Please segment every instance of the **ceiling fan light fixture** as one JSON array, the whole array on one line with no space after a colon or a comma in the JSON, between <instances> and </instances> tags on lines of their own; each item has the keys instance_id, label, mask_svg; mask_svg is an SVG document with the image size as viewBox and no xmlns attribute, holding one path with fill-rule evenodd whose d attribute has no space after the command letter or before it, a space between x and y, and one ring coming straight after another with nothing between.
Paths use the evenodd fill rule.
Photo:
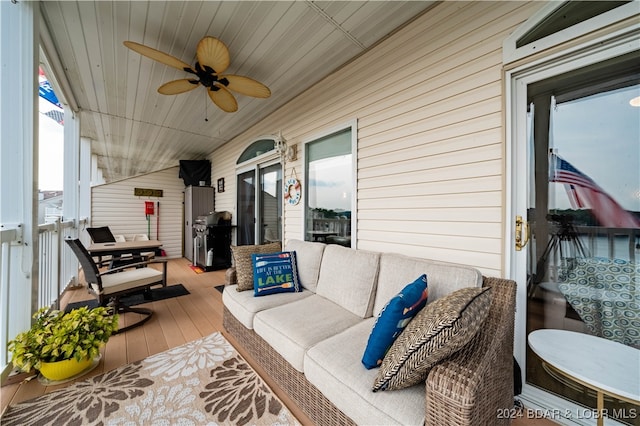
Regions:
<instances>
[{"instance_id":1,"label":"ceiling fan light fixture","mask_svg":"<svg viewBox=\"0 0 640 426\"><path fill-rule=\"evenodd\" d=\"M238 108L237 102L231 91L244 95L259 98L267 98L272 94L267 86L248 77L233 75L221 75L228 67L230 63L230 58L228 49L224 43L214 37L206 36L198 43L196 51L197 61L193 68L188 64L170 55L147 46L131 41L125 41L124 46L142 55L169 66L179 69L197 76L199 80L191 79L185 79L175 80L164 84L157 89L160 94L173 95L190 91L201 85L205 87L211 101L224 111L229 112L235 112Z\"/></svg>"}]
</instances>

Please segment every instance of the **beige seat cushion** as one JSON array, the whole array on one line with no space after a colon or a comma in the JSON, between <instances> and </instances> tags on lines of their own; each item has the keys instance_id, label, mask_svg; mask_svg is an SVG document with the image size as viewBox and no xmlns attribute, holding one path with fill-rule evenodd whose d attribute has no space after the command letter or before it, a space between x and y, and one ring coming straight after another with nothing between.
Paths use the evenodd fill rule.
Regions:
<instances>
[{"instance_id":1,"label":"beige seat cushion","mask_svg":"<svg viewBox=\"0 0 640 426\"><path fill-rule=\"evenodd\" d=\"M227 285L224 289L222 297L223 303L230 313L248 329L253 329L253 323L254 317L258 312L302 299L309 296L314 293L307 290L299 292L290 292L273 294L262 297L255 297L254 292L246 291L240 292L236 290L237 285Z\"/></svg>"},{"instance_id":2,"label":"beige seat cushion","mask_svg":"<svg viewBox=\"0 0 640 426\"><path fill-rule=\"evenodd\" d=\"M372 392L371 387L377 373L377 369L366 370L360 360L366 346L369 333L376 319L368 318L340 333L320 342L307 351L304 361L304 376L335 405L358 425L423 425L425 417L425 383L392 392Z\"/></svg>"},{"instance_id":3,"label":"beige seat cushion","mask_svg":"<svg viewBox=\"0 0 640 426\"><path fill-rule=\"evenodd\" d=\"M253 325L254 331L298 371L303 372L304 353L311 347L323 340L363 320L347 310L320 296L313 294L300 300L277 307L259 312L255 315Z\"/></svg>"}]
</instances>

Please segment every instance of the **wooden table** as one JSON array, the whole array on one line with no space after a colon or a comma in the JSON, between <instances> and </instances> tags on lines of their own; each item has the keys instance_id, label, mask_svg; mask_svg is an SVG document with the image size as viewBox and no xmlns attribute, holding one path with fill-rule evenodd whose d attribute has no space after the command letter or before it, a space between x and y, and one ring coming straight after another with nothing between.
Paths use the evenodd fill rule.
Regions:
<instances>
[{"instance_id":1,"label":"wooden table","mask_svg":"<svg viewBox=\"0 0 640 426\"><path fill-rule=\"evenodd\" d=\"M162 246L161 242L157 240L141 240L137 241L114 242L102 243L92 243L87 249L90 255L98 257L107 256L111 256L116 259L124 255L131 255L135 259L142 259L142 252L147 252L154 251Z\"/></svg>"},{"instance_id":2,"label":"wooden table","mask_svg":"<svg viewBox=\"0 0 640 426\"><path fill-rule=\"evenodd\" d=\"M603 426L604 404L604 394L610 395L621 400L635 404L640 403L640 350L606 339L586 334L563 330L547 329L540 329L529 334L528 339L529 346L544 362L555 371L597 392L597 426Z\"/></svg>"}]
</instances>

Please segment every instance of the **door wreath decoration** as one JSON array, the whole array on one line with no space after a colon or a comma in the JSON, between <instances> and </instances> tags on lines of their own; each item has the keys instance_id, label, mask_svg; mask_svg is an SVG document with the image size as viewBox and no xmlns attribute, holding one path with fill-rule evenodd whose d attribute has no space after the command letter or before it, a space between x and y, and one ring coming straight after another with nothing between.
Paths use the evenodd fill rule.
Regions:
<instances>
[{"instance_id":1,"label":"door wreath decoration","mask_svg":"<svg viewBox=\"0 0 640 426\"><path fill-rule=\"evenodd\" d=\"M286 204L293 206L299 204L301 197L301 185L299 181L296 177L290 177L285 181L284 188L284 197Z\"/></svg>"}]
</instances>

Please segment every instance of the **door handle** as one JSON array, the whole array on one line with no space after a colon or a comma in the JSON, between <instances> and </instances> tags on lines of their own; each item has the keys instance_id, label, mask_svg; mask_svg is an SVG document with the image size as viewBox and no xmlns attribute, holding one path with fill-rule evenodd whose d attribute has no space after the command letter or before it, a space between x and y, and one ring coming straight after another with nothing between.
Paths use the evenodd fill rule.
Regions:
<instances>
[{"instance_id":1,"label":"door handle","mask_svg":"<svg viewBox=\"0 0 640 426\"><path fill-rule=\"evenodd\" d=\"M530 229L527 221L523 220L522 216L518 215L516 216L515 231L515 247L517 251L521 251L528 243L530 239Z\"/></svg>"}]
</instances>

